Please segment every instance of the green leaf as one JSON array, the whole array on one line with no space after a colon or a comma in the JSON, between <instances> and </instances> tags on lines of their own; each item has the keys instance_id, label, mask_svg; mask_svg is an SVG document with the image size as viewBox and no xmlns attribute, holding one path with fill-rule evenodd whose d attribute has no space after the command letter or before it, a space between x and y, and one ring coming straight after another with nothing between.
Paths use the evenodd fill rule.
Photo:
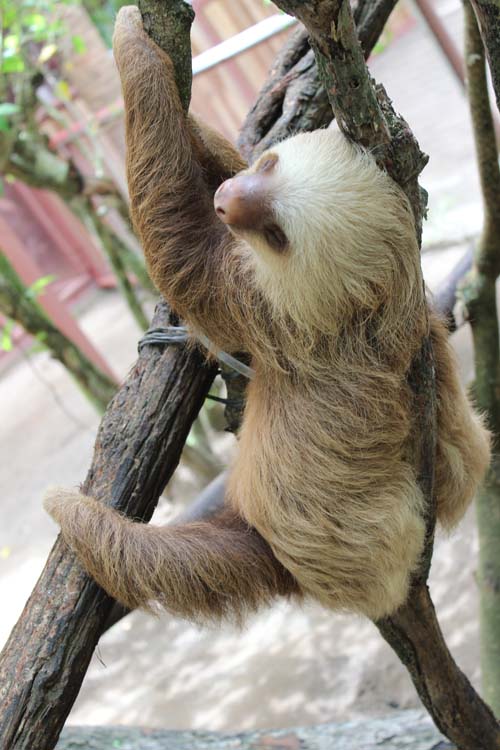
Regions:
<instances>
[{"instance_id":1,"label":"green leaf","mask_svg":"<svg viewBox=\"0 0 500 750\"><path fill-rule=\"evenodd\" d=\"M19 112L20 108L18 104L7 102L0 102L0 116L9 116Z\"/></svg>"},{"instance_id":2,"label":"green leaf","mask_svg":"<svg viewBox=\"0 0 500 750\"><path fill-rule=\"evenodd\" d=\"M87 48L84 39L80 35L76 35L71 37L71 39L74 51L78 54L82 54L86 52Z\"/></svg>"},{"instance_id":3,"label":"green leaf","mask_svg":"<svg viewBox=\"0 0 500 750\"><path fill-rule=\"evenodd\" d=\"M33 299L40 295L47 286L54 281L56 277L53 275L47 275L36 280L26 289L26 295L29 299Z\"/></svg>"},{"instance_id":4,"label":"green leaf","mask_svg":"<svg viewBox=\"0 0 500 750\"><path fill-rule=\"evenodd\" d=\"M11 319L7 319L2 331L1 335L0 344L0 348L4 351L11 351L13 347L13 342L12 338L11 333L16 323Z\"/></svg>"},{"instance_id":5,"label":"green leaf","mask_svg":"<svg viewBox=\"0 0 500 750\"><path fill-rule=\"evenodd\" d=\"M3 8L2 19L2 28L7 29L12 26L16 19L16 9L13 5Z\"/></svg>"},{"instance_id":6,"label":"green leaf","mask_svg":"<svg viewBox=\"0 0 500 750\"><path fill-rule=\"evenodd\" d=\"M3 44L5 52L5 55L12 54L19 50L19 38L17 34L10 34L5 36Z\"/></svg>"},{"instance_id":7,"label":"green leaf","mask_svg":"<svg viewBox=\"0 0 500 750\"><path fill-rule=\"evenodd\" d=\"M9 56L5 54L1 65L1 69L3 73L16 73L24 71L24 62L21 56L16 54Z\"/></svg>"},{"instance_id":8,"label":"green leaf","mask_svg":"<svg viewBox=\"0 0 500 750\"><path fill-rule=\"evenodd\" d=\"M40 31L38 30L46 29L47 25L47 19L41 14L37 13L33 13L26 16L23 20L23 25L31 30Z\"/></svg>"}]
</instances>

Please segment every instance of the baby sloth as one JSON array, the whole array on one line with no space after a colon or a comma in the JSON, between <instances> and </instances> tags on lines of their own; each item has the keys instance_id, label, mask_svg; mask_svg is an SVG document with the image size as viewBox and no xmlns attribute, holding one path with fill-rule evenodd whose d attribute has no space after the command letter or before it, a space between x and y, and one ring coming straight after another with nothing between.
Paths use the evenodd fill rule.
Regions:
<instances>
[{"instance_id":1,"label":"baby sloth","mask_svg":"<svg viewBox=\"0 0 500 750\"><path fill-rule=\"evenodd\" d=\"M219 135L182 112L171 61L145 34L137 8L127 7L118 16L113 46L122 81L127 123L128 175L133 221L142 242L151 276L164 296L195 332L203 333L221 350L250 352L255 375L249 386L237 457L231 469L224 511L209 521L158 527L133 522L77 491L52 490L45 504L86 569L108 593L129 607L150 607L156 601L172 612L193 619L240 618L277 595L306 595L333 609L362 613L375 620L391 613L404 602L424 544L423 500L411 462L412 393L406 376L428 330L429 313L422 287L412 211L402 190L377 167L371 156L332 129L300 134L269 149L248 169L235 149ZM430 322L437 371L438 429L435 490L438 520L447 529L460 521L489 462L489 437L463 392L444 326L431 313Z\"/></svg>"}]
</instances>

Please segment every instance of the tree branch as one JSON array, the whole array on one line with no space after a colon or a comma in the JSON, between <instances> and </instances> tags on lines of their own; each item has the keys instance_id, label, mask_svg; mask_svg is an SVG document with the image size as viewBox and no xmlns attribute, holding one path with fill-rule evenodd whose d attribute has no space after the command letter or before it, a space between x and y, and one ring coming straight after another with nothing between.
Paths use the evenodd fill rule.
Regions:
<instances>
[{"instance_id":1,"label":"tree branch","mask_svg":"<svg viewBox=\"0 0 500 750\"><path fill-rule=\"evenodd\" d=\"M458 329L463 322L463 318L459 321L455 316L454 309L459 297L458 291L461 284L472 266L473 256L473 249L471 245L453 267L436 292L432 297L432 305L442 317L446 320L450 334Z\"/></svg>"},{"instance_id":2,"label":"tree branch","mask_svg":"<svg viewBox=\"0 0 500 750\"><path fill-rule=\"evenodd\" d=\"M382 634L408 668L416 689L439 729L463 750L489 750L500 747L500 729L490 709L485 705L452 659L440 631L426 585L432 554L435 520L435 502L433 494L434 462L437 430L434 364L430 337L426 337L409 373L409 379L414 395L413 461L420 487L426 501L426 518L427 538L420 569L413 582L407 602L391 617L375 623ZM298 0L275 0L278 6L301 19L311 35L311 44L315 48L320 72L339 126L347 135L371 150L378 162L405 190L415 214L417 233L420 240L422 218L425 207L425 197L418 185L418 175L427 161L405 121L396 115L383 88L379 87L377 94L358 46L348 0L311 0L305 3Z\"/></svg>"},{"instance_id":3,"label":"tree branch","mask_svg":"<svg viewBox=\"0 0 500 750\"><path fill-rule=\"evenodd\" d=\"M49 750L54 747L67 715L77 695L91 656L114 602L84 573L60 537L49 556L44 570L0 657L0 735L5 749L30 750L37 747ZM206 365L199 351L171 348L161 353L146 346L130 375L111 403L100 426L92 465L82 488L85 493L112 503L114 507L134 517L149 521L158 498L177 466L187 435L214 378L216 367ZM159 305L154 322L157 327L172 323L166 305ZM180 0L164 2L160 20L173 9L185 4ZM47 714L47 700L58 707ZM143 12L149 7L143 0ZM184 65L189 56L184 54Z\"/></svg>"},{"instance_id":4,"label":"tree branch","mask_svg":"<svg viewBox=\"0 0 500 750\"><path fill-rule=\"evenodd\" d=\"M138 4L142 17L145 30L155 43L169 55L173 62L176 81L181 101L186 112L188 111L191 95L192 73L190 31L194 17L194 12L190 3L180 0L138 0Z\"/></svg>"},{"instance_id":5,"label":"tree branch","mask_svg":"<svg viewBox=\"0 0 500 750\"><path fill-rule=\"evenodd\" d=\"M250 161L275 143L296 132L313 130L328 125L332 119L332 111L326 91L321 81L315 57L308 41L308 32L301 26L294 33L276 58L268 78L255 103L249 112L241 129L238 145L245 158ZM371 52L398 0L364 0L358 3L354 18L358 29L359 39L366 59Z\"/></svg>"},{"instance_id":6,"label":"tree branch","mask_svg":"<svg viewBox=\"0 0 500 750\"><path fill-rule=\"evenodd\" d=\"M476 14L481 34L487 54L492 77L493 84L496 96L497 107L500 109L500 0L471 0L474 9Z\"/></svg>"},{"instance_id":7,"label":"tree branch","mask_svg":"<svg viewBox=\"0 0 500 750\"><path fill-rule=\"evenodd\" d=\"M0 657L0 734L4 749L28 750L53 748L66 717L75 699L92 654L113 604L112 600L85 574L60 537L52 550L40 579L31 596ZM173 347L162 352L146 346L131 373L109 406L98 433L93 461L82 488L82 492L112 503L118 510L146 521L150 518L158 498L176 468L188 433L214 377L214 367L207 366L198 352ZM164 326L171 322L167 307L163 304L158 307L153 325ZM58 709L47 712L47 701Z\"/></svg>"},{"instance_id":8,"label":"tree branch","mask_svg":"<svg viewBox=\"0 0 500 750\"><path fill-rule=\"evenodd\" d=\"M480 596L480 638L482 675L486 698L496 711L500 712L500 560L498 553L500 538L500 462L498 454L500 438L500 377L498 313L496 297L496 280L500 272L500 175L493 122L489 101L483 45L474 13L469 2L465 2L466 67L470 109L484 206L484 222L483 231L475 251L473 269L461 290L470 322L474 345L475 375L474 393L480 411L484 413L493 437L493 460L478 495L476 504L479 538L479 558L478 581Z\"/></svg>"}]
</instances>

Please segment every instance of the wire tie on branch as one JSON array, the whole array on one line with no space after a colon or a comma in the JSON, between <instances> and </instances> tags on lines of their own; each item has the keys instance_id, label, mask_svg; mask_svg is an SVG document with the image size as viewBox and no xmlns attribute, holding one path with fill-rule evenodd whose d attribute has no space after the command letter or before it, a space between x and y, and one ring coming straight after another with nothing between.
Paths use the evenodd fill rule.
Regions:
<instances>
[{"instance_id":1,"label":"wire tie on branch","mask_svg":"<svg viewBox=\"0 0 500 750\"><path fill-rule=\"evenodd\" d=\"M149 345L157 345L164 346L174 344L182 344L186 343L190 335L186 326L178 326L170 325L163 327L150 328L138 342L138 351L141 352L144 346ZM197 332L193 335L202 345L222 363L237 373L249 379L253 379L255 372L253 369L235 357L221 350L215 348L211 341L203 333Z\"/></svg>"}]
</instances>

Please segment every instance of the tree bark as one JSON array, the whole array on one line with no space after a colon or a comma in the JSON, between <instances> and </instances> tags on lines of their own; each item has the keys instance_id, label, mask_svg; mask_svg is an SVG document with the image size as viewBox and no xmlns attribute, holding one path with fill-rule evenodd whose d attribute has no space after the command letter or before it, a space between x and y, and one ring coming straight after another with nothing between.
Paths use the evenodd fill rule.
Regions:
<instances>
[{"instance_id":1,"label":"tree bark","mask_svg":"<svg viewBox=\"0 0 500 750\"><path fill-rule=\"evenodd\" d=\"M77 694L94 649L114 602L84 572L60 537L54 547L38 582L0 657L0 734L3 750L49 750L53 748ZM98 433L93 461L82 488L83 492L111 503L123 513L148 521L160 495L177 466L187 435L213 380L215 367L206 364L199 352L177 348L161 351L145 346L135 367L109 406ZM154 322L156 326L167 325L171 320L165 304L158 307Z\"/></svg>"},{"instance_id":2,"label":"tree bark","mask_svg":"<svg viewBox=\"0 0 500 750\"><path fill-rule=\"evenodd\" d=\"M75 700L93 652L113 605L113 600L84 573L60 536L47 560L45 568L0 656L0 735L4 750L51 750L55 745L66 718ZM145 345L133 370L110 404L99 429L92 464L82 488L83 492L113 504L120 511L145 521L149 520L160 495L177 466L188 432L202 405L216 372L216 365L207 365L199 350L171 347L161 352ZM170 0L163 3L152 20L163 30L163 44L170 50L169 32L178 35L180 31L168 19L173 17L171 10L186 5L180 0ZM174 323L165 304L158 306L153 325L158 328ZM190 56L183 55L184 64L190 66ZM56 709L47 712L47 704ZM143 11L148 7L144 0Z\"/></svg>"},{"instance_id":3,"label":"tree bark","mask_svg":"<svg viewBox=\"0 0 500 750\"><path fill-rule=\"evenodd\" d=\"M168 53L173 62L176 81L181 101L186 112L188 111L191 95L192 74L190 32L191 26L194 19L194 12L190 3L179 0L175 2L160 0L138 0L138 6L141 13L145 30L157 45ZM168 4L168 13L164 8Z\"/></svg>"},{"instance_id":4,"label":"tree bark","mask_svg":"<svg viewBox=\"0 0 500 750\"><path fill-rule=\"evenodd\" d=\"M452 741L461 750L494 750L500 748L500 727L489 707L482 701L453 659L443 638L425 581L414 588L406 604L394 615L376 624L381 634L394 650L409 672L420 698L440 731Z\"/></svg>"},{"instance_id":5,"label":"tree bark","mask_svg":"<svg viewBox=\"0 0 500 750\"><path fill-rule=\"evenodd\" d=\"M295 132L309 131L326 126L331 122L333 115L327 93L319 74L315 56L309 44L308 33L301 25L286 43L274 62L267 80L255 103L249 112L242 127L238 141L239 148L248 161L256 157L272 145L284 139ZM398 0L359 0L354 16L363 53L367 60Z\"/></svg>"},{"instance_id":6,"label":"tree bark","mask_svg":"<svg viewBox=\"0 0 500 750\"><path fill-rule=\"evenodd\" d=\"M500 110L500 0L471 0L478 22L481 34L487 54L494 88L496 97L497 106Z\"/></svg>"}]
</instances>

